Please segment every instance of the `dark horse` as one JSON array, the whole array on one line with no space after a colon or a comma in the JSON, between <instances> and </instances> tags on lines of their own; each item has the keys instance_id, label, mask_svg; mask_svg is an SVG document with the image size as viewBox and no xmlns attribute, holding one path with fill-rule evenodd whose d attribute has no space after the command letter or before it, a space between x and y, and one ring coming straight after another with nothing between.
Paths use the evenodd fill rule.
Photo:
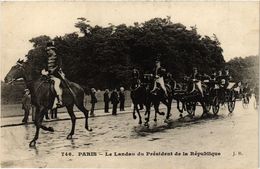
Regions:
<instances>
[{"instance_id":1,"label":"dark horse","mask_svg":"<svg viewBox=\"0 0 260 169\"><path fill-rule=\"evenodd\" d=\"M134 105L133 110L133 118L136 119L135 111L136 112L138 113L139 120L139 124L142 124L142 119L138 106L141 107L143 107L145 104L146 110L150 109L151 108L147 108L151 106L151 100L149 96L149 91L150 91L148 87L145 83L141 82L139 72L137 69L134 69L132 73L132 81L130 97L131 97L133 105ZM147 115L147 110L146 113Z\"/></svg>"},{"instance_id":2,"label":"dark horse","mask_svg":"<svg viewBox=\"0 0 260 169\"><path fill-rule=\"evenodd\" d=\"M154 82L154 80L153 75L149 74L145 74L143 80L142 78L142 83L140 77L133 77L131 96L134 106L133 115L134 119L136 118L135 113L135 111L137 111L139 118L139 124L143 123L142 122L140 113L138 107L138 105L145 105L146 109L146 113L144 113L148 116L144 119L146 120L145 124L147 127L150 119L150 111L151 105L153 105L155 110L155 116L154 120L156 123L157 119L157 113L160 115L165 115L165 113L159 111L159 106L161 101L167 107L167 111L166 120L168 120L171 115L170 113L173 96L173 91L171 90L171 86L168 85L166 86L168 95L169 96L165 97L164 92L159 87L155 92L151 93L151 92Z\"/></svg>"},{"instance_id":3,"label":"dark horse","mask_svg":"<svg viewBox=\"0 0 260 169\"><path fill-rule=\"evenodd\" d=\"M11 83L17 79L23 78L25 82L27 87L30 91L32 99L32 104L36 107L35 118L36 133L33 139L28 146L34 147L38 138L40 127L44 130L53 132L55 130L51 127L47 127L42 124L43 118L46 113L48 113L48 110L52 108L55 97L53 86L51 81L43 78L39 75L35 77L33 75L32 64L18 60L16 65L14 65L8 73L5 78L5 83ZM65 85L63 80L61 87L63 88L62 97L63 103L67 110L71 118L72 123L72 127L67 139L72 139L73 134L75 129L76 117L73 110L73 106L75 105L84 113L85 117L85 128L89 131L93 130L88 127L88 110L84 106L83 102L84 98L84 91L78 84L71 82L67 81L67 85ZM68 88L69 85L70 91Z\"/></svg>"},{"instance_id":4,"label":"dark horse","mask_svg":"<svg viewBox=\"0 0 260 169\"><path fill-rule=\"evenodd\" d=\"M155 91L151 93L151 91L149 91L149 96L152 103L154 107L155 113L154 121L157 122L157 114L161 115L165 115L165 113L164 112L160 112L159 107L160 103L162 103L166 106L167 110L165 122L167 122L169 119L171 115L171 108L173 97L173 88L171 84L165 84L167 92L167 96L165 96L165 94L162 88L161 87L157 87ZM148 78L148 79L146 83L149 89L153 89L152 88L154 84L154 80L155 82L154 76L150 75L152 77ZM146 111L147 113L146 122L146 124L147 126L150 118L150 107L148 107Z\"/></svg>"}]
</instances>

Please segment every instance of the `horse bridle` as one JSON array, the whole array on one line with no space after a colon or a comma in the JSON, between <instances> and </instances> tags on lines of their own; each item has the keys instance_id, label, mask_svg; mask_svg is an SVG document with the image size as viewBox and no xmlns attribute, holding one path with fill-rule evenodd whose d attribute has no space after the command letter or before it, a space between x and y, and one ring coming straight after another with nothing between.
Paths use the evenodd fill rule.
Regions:
<instances>
[{"instance_id":1,"label":"horse bridle","mask_svg":"<svg viewBox=\"0 0 260 169\"><path fill-rule=\"evenodd\" d=\"M19 68L17 69L22 69L22 71L26 71L25 70L22 64L18 62L15 64L19 65ZM7 83L10 84L11 84L17 80L19 78L14 78L9 82Z\"/></svg>"}]
</instances>

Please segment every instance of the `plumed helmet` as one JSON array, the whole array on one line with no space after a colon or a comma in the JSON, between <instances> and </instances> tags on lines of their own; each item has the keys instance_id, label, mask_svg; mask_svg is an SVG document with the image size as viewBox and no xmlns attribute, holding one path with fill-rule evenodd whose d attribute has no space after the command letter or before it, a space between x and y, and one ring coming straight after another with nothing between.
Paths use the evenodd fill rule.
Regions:
<instances>
[{"instance_id":1,"label":"plumed helmet","mask_svg":"<svg viewBox=\"0 0 260 169\"><path fill-rule=\"evenodd\" d=\"M46 46L46 50L52 49L56 49L54 46L54 41L51 41L47 42Z\"/></svg>"}]
</instances>

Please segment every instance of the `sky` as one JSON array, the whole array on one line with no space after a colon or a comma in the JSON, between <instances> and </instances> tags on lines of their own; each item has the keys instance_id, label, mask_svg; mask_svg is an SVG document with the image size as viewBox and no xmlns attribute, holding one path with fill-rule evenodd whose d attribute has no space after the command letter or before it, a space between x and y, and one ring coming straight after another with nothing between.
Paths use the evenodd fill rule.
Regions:
<instances>
[{"instance_id":1,"label":"sky","mask_svg":"<svg viewBox=\"0 0 260 169\"><path fill-rule=\"evenodd\" d=\"M196 25L199 34L211 36L216 34L224 51L223 54L226 61L236 57L242 57L259 54L259 2L179 2L174 2L2 2L0 10L0 44L1 66L0 79L3 80L6 74L19 58L24 58L25 55L32 47L29 41L31 38L43 35L47 35L51 37L59 36L79 30L74 27L78 17L84 17L91 21L91 25L108 26L108 22L116 25L124 23L127 25L133 25L134 22L143 22L156 17L162 17L171 16L172 21L181 23L188 27Z\"/></svg>"}]
</instances>

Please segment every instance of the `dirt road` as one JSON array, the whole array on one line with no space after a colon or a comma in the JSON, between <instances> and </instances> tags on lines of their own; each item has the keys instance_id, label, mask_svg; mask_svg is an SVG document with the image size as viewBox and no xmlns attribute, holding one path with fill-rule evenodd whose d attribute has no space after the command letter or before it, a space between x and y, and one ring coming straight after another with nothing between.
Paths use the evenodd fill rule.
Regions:
<instances>
[{"instance_id":1,"label":"dirt road","mask_svg":"<svg viewBox=\"0 0 260 169\"><path fill-rule=\"evenodd\" d=\"M214 118L200 119L193 120L189 122L179 122L176 107L172 111L172 121L167 124L163 122L165 117L158 116L158 121L156 126L151 118L150 128L138 125L138 121L132 119L132 114L124 114L116 116L111 116L99 117L90 119L89 123L93 130L91 133L84 129L84 119L77 120L75 134L73 140L67 140L66 137L70 130L71 125L71 121L59 121L45 124L54 128L56 132L52 133L41 130L39 140L37 143L37 148L29 148L28 144L33 137L35 130L34 125L1 128L1 167L54 167L115 168L193 168L203 169L208 168L212 169L216 168L238 168L245 169L257 168L258 150L258 112L250 105L246 110L242 107L241 102L237 102L235 110L232 115L228 115L228 108L221 108L219 116ZM201 108L196 110L197 116L201 116Z\"/></svg>"}]
</instances>

